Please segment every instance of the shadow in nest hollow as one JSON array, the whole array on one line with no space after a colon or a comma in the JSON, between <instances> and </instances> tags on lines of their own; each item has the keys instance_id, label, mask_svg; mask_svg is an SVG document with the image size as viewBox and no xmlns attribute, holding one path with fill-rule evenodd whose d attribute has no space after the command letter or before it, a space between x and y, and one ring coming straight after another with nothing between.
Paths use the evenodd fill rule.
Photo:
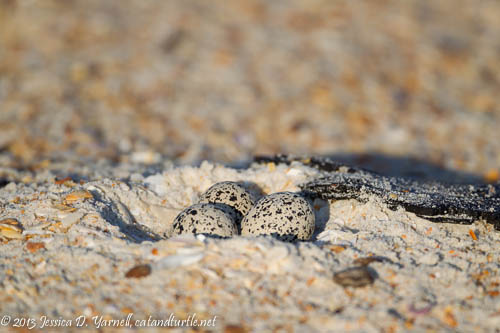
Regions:
<instances>
[{"instance_id":1,"label":"shadow in nest hollow","mask_svg":"<svg viewBox=\"0 0 500 333\"><path fill-rule=\"evenodd\" d=\"M147 229L148 228L138 223L137 222L129 210L124 204L121 208L122 214L126 214L132 223L126 223L120 216L118 204L111 200L108 200L97 191L91 191L94 199L104 204L104 207L100 211L100 215L109 223L118 227L121 232L130 240L136 243L141 243L145 241L157 241L164 238Z\"/></svg>"}]
</instances>

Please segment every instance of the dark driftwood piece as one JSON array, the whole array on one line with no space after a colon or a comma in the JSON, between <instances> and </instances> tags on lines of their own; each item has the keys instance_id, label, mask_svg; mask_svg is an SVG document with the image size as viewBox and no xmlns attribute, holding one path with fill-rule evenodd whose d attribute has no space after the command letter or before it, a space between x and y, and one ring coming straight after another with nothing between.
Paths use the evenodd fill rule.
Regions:
<instances>
[{"instance_id":1,"label":"dark driftwood piece","mask_svg":"<svg viewBox=\"0 0 500 333\"><path fill-rule=\"evenodd\" d=\"M302 185L302 189L306 194L324 199L354 199L365 202L373 195L377 196L392 209L400 207L421 217L436 222L449 222L463 224L470 224L477 220L482 219L494 225L495 229L500 230L500 184L450 184L438 182L425 182L404 178L383 176L373 172L349 166L324 158L315 157L307 158L297 158L281 155L273 157L257 157L256 162L290 163L296 161L325 171L325 176Z\"/></svg>"}]
</instances>

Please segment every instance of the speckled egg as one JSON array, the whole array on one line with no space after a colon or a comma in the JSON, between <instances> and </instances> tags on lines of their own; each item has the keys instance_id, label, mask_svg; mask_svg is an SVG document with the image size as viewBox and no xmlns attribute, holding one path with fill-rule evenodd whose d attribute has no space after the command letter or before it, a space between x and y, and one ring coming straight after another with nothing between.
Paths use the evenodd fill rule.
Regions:
<instances>
[{"instance_id":1,"label":"speckled egg","mask_svg":"<svg viewBox=\"0 0 500 333\"><path fill-rule=\"evenodd\" d=\"M213 185L205 192L200 196L199 201L201 203L215 203L227 205L233 216L237 225L239 225L244 216L250 211L254 204L254 199L250 192L241 185L235 182L227 181L220 182Z\"/></svg>"},{"instance_id":2,"label":"speckled egg","mask_svg":"<svg viewBox=\"0 0 500 333\"><path fill-rule=\"evenodd\" d=\"M230 237L238 234L237 228L234 219L224 206L207 203L199 203L191 206L182 211L175 219L173 223L173 234L206 234L224 237Z\"/></svg>"},{"instance_id":3,"label":"speckled egg","mask_svg":"<svg viewBox=\"0 0 500 333\"><path fill-rule=\"evenodd\" d=\"M312 208L306 199L298 194L289 192L280 192L261 198L243 219L241 225L241 235L272 235L279 239L284 241L309 240L314 232L315 224L315 216Z\"/></svg>"}]
</instances>

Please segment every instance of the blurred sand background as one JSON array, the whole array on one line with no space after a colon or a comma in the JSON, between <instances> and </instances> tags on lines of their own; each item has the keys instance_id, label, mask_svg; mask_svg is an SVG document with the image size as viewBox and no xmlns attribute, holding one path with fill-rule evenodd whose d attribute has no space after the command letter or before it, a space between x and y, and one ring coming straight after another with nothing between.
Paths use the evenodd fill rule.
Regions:
<instances>
[{"instance_id":1,"label":"blurred sand background","mask_svg":"<svg viewBox=\"0 0 500 333\"><path fill-rule=\"evenodd\" d=\"M256 154L289 153L347 156L362 164L378 157L382 164L412 158L440 167L477 174L489 181L497 181L500 162L500 37L500 2L494 1L296 1L140 1L0 0L0 167L33 168L57 160L93 162L104 159L116 162L154 163L165 158L180 163L197 163L205 159L226 163L246 161Z\"/></svg>"}]
</instances>

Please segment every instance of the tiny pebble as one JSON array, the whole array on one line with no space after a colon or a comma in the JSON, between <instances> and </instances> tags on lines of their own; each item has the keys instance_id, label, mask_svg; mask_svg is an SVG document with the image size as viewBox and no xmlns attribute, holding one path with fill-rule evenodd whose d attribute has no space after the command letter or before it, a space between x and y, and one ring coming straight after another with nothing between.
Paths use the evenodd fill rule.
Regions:
<instances>
[{"instance_id":1,"label":"tiny pebble","mask_svg":"<svg viewBox=\"0 0 500 333\"><path fill-rule=\"evenodd\" d=\"M242 222L242 235L271 235L283 241L308 240L311 238L315 227L315 216L312 208L306 199L295 193L287 192L278 192L260 199L244 218Z\"/></svg>"},{"instance_id":2,"label":"tiny pebble","mask_svg":"<svg viewBox=\"0 0 500 333\"><path fill-rule=\"evenodd\" d=\"M125 275L125 277L130 278L141 278L150 275L152 270L150 265L148 264L142 264L132 267Z\"/></svg>"},{"instance_id":3,"label":"tiny pebble","mask_svg":"<svg viewBox=\"0 0 500 333\"><path fill-rule=\"evenodd\" d=\"M357 265L366 266L374 262L383 262L383 259L379 257L371 256L373 257L368 257L358 258L353 261L353 263Z\"/></svg>"},{"instance_id":4,"label":"tiny pebble","mask_svg":"<svg viewBox=\"0 0 500 333\"><path fill-rule=\"evenodd\" d=\"M173 225L173 233L178 235L183 234L206 234L224 237L230 237L237 234L237 229L236 224L233 218L224 207L217 204L204 203L200 203L191 206L182 211L175 219Z\"/></svg>"},{"instance_id":5,"label":"tiny pebble","mask_svg":"<svg viewBox=\"0 0 500 333\"><path fill-rule=\"evenodd\" d=\"M369 269L365 266L360 267L353 267L334 274L334 281L343 287L362 287L374 283L374 277Z\"/></svg>"}]
</instances>

